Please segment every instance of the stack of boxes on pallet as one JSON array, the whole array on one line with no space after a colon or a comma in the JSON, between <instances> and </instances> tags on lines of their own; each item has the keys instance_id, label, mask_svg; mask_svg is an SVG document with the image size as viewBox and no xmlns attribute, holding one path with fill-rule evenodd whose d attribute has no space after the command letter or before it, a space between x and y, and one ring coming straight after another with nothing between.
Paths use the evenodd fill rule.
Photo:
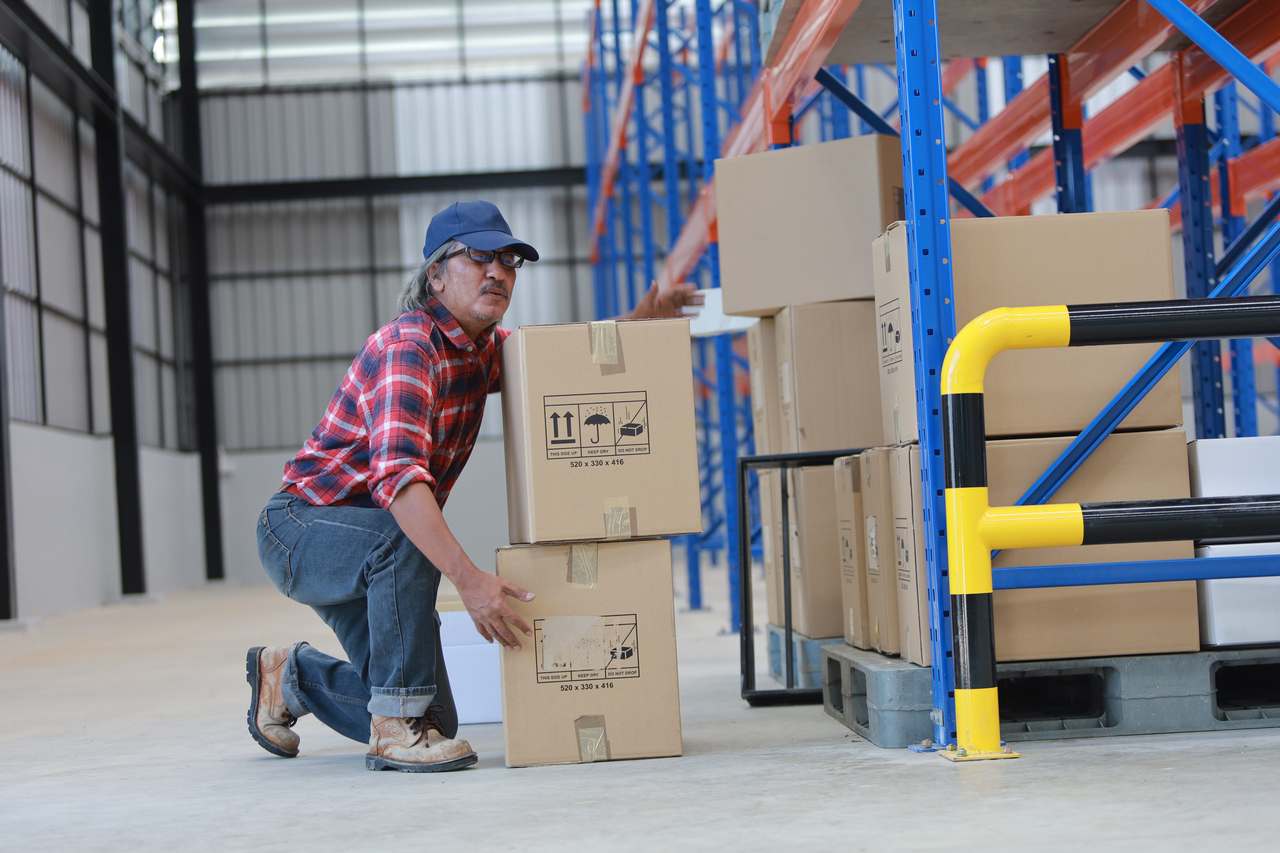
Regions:
<instances>
[{"instance_id":1,"label":"stack of boxes on pallet","mask_svg":"<svg viewBox=\"0 0 1280 853\"><path fill-rule=\"evenodd\" d=\"M1173 299L1174 291L1169 222L1165 211L1155 211L953 220L951 261L957 329L988 310L998 307ZM1090 421L1153 355L1158 344L1113 347L1025 350L1002 353L987 368L985 387L988 485L991 506L1013 505ZM1195 584L1178 583L997 591L994 601L996 660L1014 661L1187 651L1199 649ZM1126 501L1189 497L1190 490L1178 375L1168 374L1063 486L1054 502ZM876 303L879 322L883 430L892 492L919 487L918 437L905 225L895 224L875 244ZM1177 542L1007 550L995 556L995 567L1191 558L1192 542ZM902 654L915 663L930 664L926 591L922 563L898 569L918 579L912 591L898 583L900 625ZM918 536L912 560L919 555L923 537ZM877 598L871 595L872 623Z\"/></svg>"},{"instance_id":2,"label":"stack of boxes on pallet","mask_svg":"<svg viewBox=\"0 0 1280 853\"><path fill-rule=\"evenodd\" d=\"M671 552L667 536L701 532L702 523L695 434L689 327L687 319L520 327L504 344L501 364L510 541L518 545L497 551L497 574L536 594L532 602L507 601L535 632L532 639L522 638L522 651L502 653L504 740L507 766L584 762L679 755L682 749L676 661Z\"/></svg>"},{"instance_id":3,"label":"stack of boxes on pallet","mask_svg":"<svg viewBox=\"0 0 1280 853\"><path fill-rule=\"evenodd\" d=\"M902 216L902 179L898 141L882 135L861 137L719 161L716 168L723 306L727 314L761 318L748 332L756 452L762 454L816 452L875 446L881 442L871 245L876 236ZM792 627L800 635L796 646L798 686L820 687L817 642L840 642L848 624L841 601L840 550L837 546L836 501L830 465L760 473L763 562L766 570L771 667L775 674L783 672L783 536L789 537ZM781 479L787 477L789 531L782 531Z\"/></svg>"},{"instance_id":4,"label":"stack of boxes on pallet","mask_svg":"<svg viewBox=\"0 0 1280 853\"><path fill-rule=\"evenodd\" d=\"M910 299L907 236L893 193L901 194L899 142L882 136L859 138L723 161L718 166L722 282L726 312L766 317L751 333L751 360L758 453L872 447L821 472L802 471L792 479L792 622L805 637L832 638L925 666L931 663ZM953 220L951 265L957 328L994 307L1172 299L1174 286L1168 214L1162 211ZM987 462L991 505L1012 505L1154 353L1156 344L1115 347L1014 351L998 355L986 373ZM1000 591L995 596L996 655L1003 662L1197 650L1199 642L1194 582ZM1139 500L1190 496L1179 378L1170 373L1068 481L1053 500L1067 502ZM1192 542L1008 550L995 556L996 567L1192 557ZM761 513L770 623L781 624L777 486L761 477ZM828 540L825 547L806 540L806 533ZM867 233L879 216L882 233Z\"/></svg>"}]
</instances>

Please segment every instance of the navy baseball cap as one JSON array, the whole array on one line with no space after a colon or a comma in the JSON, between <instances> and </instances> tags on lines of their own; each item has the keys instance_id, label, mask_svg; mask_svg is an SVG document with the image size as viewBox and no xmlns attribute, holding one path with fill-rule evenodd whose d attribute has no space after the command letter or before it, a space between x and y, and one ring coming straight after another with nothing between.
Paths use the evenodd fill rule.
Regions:
<instances>
[{"instance_id":1,"label":"navy baseball cap","mask_svg":"<svg viewBox=\"0 0 1280 853\"><path fill-rule=\"evenodd\" d=\"M451 239L455 239L471 248L482 251L491 251L507 248L517 252L528 261L539 261L538 252L530 245L513 237L509 225L493 203L485 201L456 202L433 217L426 232L423 253L425 259Z\"/></svg>"}]
</instances>

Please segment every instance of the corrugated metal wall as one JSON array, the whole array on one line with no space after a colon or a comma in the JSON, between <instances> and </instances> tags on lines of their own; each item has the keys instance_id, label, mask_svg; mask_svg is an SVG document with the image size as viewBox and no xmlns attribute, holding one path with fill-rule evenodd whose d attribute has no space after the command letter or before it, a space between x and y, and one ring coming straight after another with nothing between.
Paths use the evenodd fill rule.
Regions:
<instances>
[{"instance_id":1,"label":"corrugated metal wall","mask_svg":"<svg viewBox=\"0 0 1280 853\"><path fill-rule=\"evenodd\" d=\"M275 90L261 91L223 90L201 93L206 179L210 184L318 180L372 176L465 174L584 166L580 86L575 78L540 78L490 81Z\"/></svg>"},{"instance_id":2,"label":"corrugated metal wall","mask_svg":"<svg viewBox=\"0 0 1280 853\"><path fill-rule=\"evenodd\" d=\"M584 187L535 187L217 206L208 212L220 440L231 450L298 446L314 428L344 371L369 334L395 317L395 295L422 260L422 241L431 216L455 201L485 198L499 205L516 235L538 247L543 260L520 269L516 297L503 325L565 321L591 316L589 269L579 235L586 233ZM543 76L521 79L214 91L202 93L207 180L212 184L292 182L371 177L463 175L582 167L583 159L579 85L576 78Z\"/></svg>"}]
</instances>

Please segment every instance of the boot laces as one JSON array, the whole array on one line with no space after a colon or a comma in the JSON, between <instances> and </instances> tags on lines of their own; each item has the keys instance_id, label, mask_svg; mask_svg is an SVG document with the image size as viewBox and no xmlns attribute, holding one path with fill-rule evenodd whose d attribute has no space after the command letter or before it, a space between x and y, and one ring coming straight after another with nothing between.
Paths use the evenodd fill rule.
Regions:
<instances>
[{"instance_id":1,"label":"boot laces","mask_svg":"<svg viewBox=\"0 0 1280 853\"><path fill-rule=\"evenodd\" d=\"M439 704L432 704L427 710L422 719L427 728L434 729L442 735L447 737L440 715L445 711L444 706Z\"/></svg>"}]
</instances>

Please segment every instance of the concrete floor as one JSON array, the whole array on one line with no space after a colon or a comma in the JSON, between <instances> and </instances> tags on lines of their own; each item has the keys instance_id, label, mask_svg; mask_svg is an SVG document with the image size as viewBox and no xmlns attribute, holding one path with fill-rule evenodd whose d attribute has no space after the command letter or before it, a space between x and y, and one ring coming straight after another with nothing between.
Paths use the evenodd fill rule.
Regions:
<instances>
[{"instance_id":1,"label":"concrete floor","mask_svg":"<svg viewBox=\"0 0 1280 853\"><path fill-rule=\"evenodd\" d=\"M936 756L880 749L857 738L816 707L751 709L738 699L737 637L723 634L724 612L681 613L678 617L684 758L509 770L503 764L500 725L466 726L464 733L481 755L475 769L440 776L366 772L363 748L308 718L298 723L303 755L291 761L272 757L255 745L245 730L244 649L303 638L336 652L334 638L312 614L265 586L221 586L50 618L30 630L0 631L0 850L382 850L393 849L540 850L784 850L812 844L835 850L1276 850L1275 795L1280 788L1280 731L1048 742L1025 745L1019 760L953 766ZM723 572L708 571L708 601L723 601Z\"/></svg>"}]
</instances>

